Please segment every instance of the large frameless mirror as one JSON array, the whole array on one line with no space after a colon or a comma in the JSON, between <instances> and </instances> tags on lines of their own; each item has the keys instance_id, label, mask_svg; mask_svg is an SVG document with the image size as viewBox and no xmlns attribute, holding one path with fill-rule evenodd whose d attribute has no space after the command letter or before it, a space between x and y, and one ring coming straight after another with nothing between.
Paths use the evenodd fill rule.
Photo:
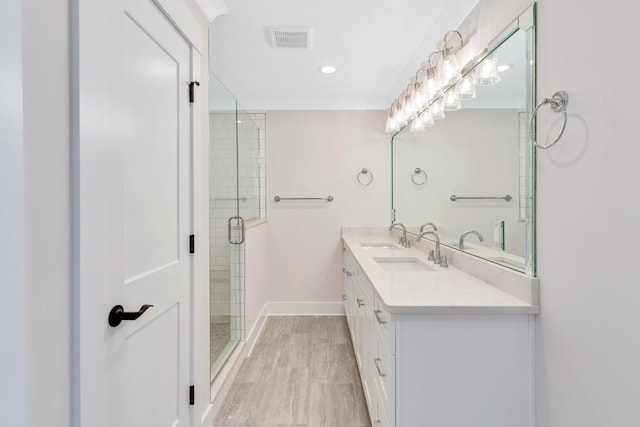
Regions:
<instances>
[{"instance_id":1,"label":"large frameless mirror","mask_svg":"<svg viewBox=\"0 0 640 427\"><path fill-rule=\"evenodd\" d=\"M435 125L412 130L411 122L392 137L392 221L404 223L410 232L418 234L422 225L433 222L443 244L535 277L535 235L534 212L535 156L529 130L529 120L534 106L535 94L535 3L489 44L485 50L463 68L463 80L472 86L463 90L461 84L449 90L459 90L461 110L445 111L445 119L433 121Z\"/></svg>"}]
</instances>

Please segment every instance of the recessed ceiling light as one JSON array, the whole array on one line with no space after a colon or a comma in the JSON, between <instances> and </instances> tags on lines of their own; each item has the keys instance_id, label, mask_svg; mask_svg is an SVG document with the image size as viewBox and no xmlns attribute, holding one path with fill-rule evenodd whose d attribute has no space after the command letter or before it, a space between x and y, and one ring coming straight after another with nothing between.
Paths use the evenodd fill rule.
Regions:
<instances>
[{"instance_id":1,"label":"recessed ceiling light","mask_svg":"<svg viewBox=\"0 0 640 427\"><path fill-rule=\"evenodd\" d=\"M320 67L320 72L324 73L325 74L331 74L335 72L336 70L336 68L332 66L328 65L327 65Z\"/></svg>"},{"instance_id":2,"label":"recessed ceiling light","mask_svg":"<svg viewBox=\"0 0 640 427\"><path fill-rule=\"evenodd\" d=\"M506 64L504 65L498 65L497 70L499 72L503 72L508 70L512 67L510 65L506 65Z\"/></svg>"}]
</instances>

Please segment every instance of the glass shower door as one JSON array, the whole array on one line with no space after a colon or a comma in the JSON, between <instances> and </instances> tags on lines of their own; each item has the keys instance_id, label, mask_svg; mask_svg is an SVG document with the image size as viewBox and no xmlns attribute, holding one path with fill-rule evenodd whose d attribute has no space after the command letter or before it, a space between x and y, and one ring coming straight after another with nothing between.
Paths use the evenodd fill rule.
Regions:
<instances>
[{"instance_id":1,"label":"glass shower door","mask_svg":"<svg viewBox=\"0 0 640 427\"><path fill-rule=\"evenodd\" d=\"M209 214L210 234L209 238L210 292L210 352L211 382L215 379L238 344L244 337L244 265L243 224L240 214L240 203L238 181L238 145L239 137L237 100L212 73L210 77L209 111L209 127L210 131L209 152Z\"/></svg>"},{"instance_id":2,"label":"glass shower door","mask_svg":"<svg viewBox=\"0 0 640 427\"><path fill-rule=\"evenodd\" d=\"M260 218L264 207L263 183L264 175L264 157L261 130L254 120L254 115L248 114L240 107L236 99L212 73L210 77L209 122L210 128L209 165L210 281L210 346L211 382L215 379L238 344L244 340L244 299L245 255L244 251L245 221Z\"/></svg>"}]
</instances>

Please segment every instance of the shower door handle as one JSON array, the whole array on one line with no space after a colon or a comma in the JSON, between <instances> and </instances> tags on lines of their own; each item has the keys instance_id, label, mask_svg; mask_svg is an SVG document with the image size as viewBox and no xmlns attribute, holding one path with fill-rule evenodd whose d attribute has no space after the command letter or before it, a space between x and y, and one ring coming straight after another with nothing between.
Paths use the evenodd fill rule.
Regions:
<instances>
[{"instance_id":1,"label":"shower door handle","mask_svg":"<svg viewBox=\"0 0 640 427\"><path fill-rule=\"evenodd\" d=\"M239 245L245 242L245 226L243 218L240 216L233 216L229 218L228 223L228 240L230 244ZM240 224L241 228L241 237L239 241L232 240L232 222L233 220L237 220Z\"/></svg>"}]
</instances>

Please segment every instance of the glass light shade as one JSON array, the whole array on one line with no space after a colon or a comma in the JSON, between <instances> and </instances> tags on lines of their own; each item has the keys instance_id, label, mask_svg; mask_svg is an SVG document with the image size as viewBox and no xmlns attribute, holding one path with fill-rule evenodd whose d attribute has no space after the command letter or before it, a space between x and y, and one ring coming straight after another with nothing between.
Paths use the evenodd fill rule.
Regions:
<instances>
[{"instance_id":1,"label":"glass light shade","mask_svg":"<svg viewBox=\"0 0 640 427\"><path fill-rule=\"evenodd\" d=\"M456 90L451 89L444 95L443 100L443 107L445 111L456 111L461 109L461 104L459 96Z\"/></svg>"},{"instance_id":2,"label":"glass light shade","mask_svg":"<svg viewBox=\"0 0 640 427\"><path fill-rule=\"evenodd\" d=\"M395 116L396 123L398 127L402 127L406 125L407 123L407 115L403 105L399 104L399 106L396 112L396 118Z\"/></svg>"},{"instance_id":3,"label":"glass light shade","mask_svg":"<svg viewBox=\"0 0 640 427\"><path fill-rule=\"evenodd\" d=\"M421 119L422 123L425 128L434 126L434 120L430 110L428 109L421 114Z\"/></svg>"},{"instance_id":4,"label":"glass light shade","mask_svg":"<svg viewBox=\"0 0 640 427\"><path fill-rule=\"evenodd\" d=\"M386 125L385 128L385 133L394 133L398 131L399 131L399 126L398 126L394 116L390 114L387 119Z\"/></svg>"},{"instance_id":5,"label":"glass light shade","mask_svg":"<svg viewBox=\"0 0 640 427\"><path fill-rule=\"evenodd\" d=\"M424 133L426 129L422 120L421 116L417 116L413 121L411 124L410 131L412 133Z\"/></svg>"},{"instance_id":6,"label":"glass light shade","mask_svg":"<svg viewBox=\"0 0 640 427\"><path fill-rule=\"evenodd\" d=\"M445 118L445 114L442 103L441 99L437 100L431 104L429 109L434 120L444 119Z\"/></svg>"},{"instance_id":7,"label":"glass light shade","mask_svg":"<svg viewBox=\"0 0 640 427\"><path fill-rule=\"evenodd\" d=\"M497 62L496 58L492 54L483 60L476 68L474 71L474 81L476 85L483 86L488 86L496 84L500 81L500 76L497 69Z\"/></svg>"},{"instance_id":8,"label":"glass light shade","mask_svg":"<svg viewBox=\"0 0 640 427\"><path fill-rule=\"evenodd\" d=\"M444 88L453 84L459 79L460 75L460 69L457 61L455 55L451 53L444 54L443 60L439 68L439 78L441 83Z\"/></svg>"},{"instance_id":9,"label":"glass light shade","mask_svg":"<svg viewBox=\"0 0 640 427\"><path fill-rule=\"evenodd\" d=\"M434 99L442 95L442 88L439 80L437 79L436 74L434 69L428 70L427 78L423 84L423 89L422 93L427 103Z\"/></svg>"},{"instance_id":10,"label":"glass light shade","mask_svg":"<svg viewBox=\"0 0 640 427\"><path fill-rule=\"evenodd\" d=\"M413 93L413 103L415 107L416 111L418 111L424 107L426 103L426 102L423 91L423 83L419 82L415 84L415 90Z\"/></svg>"},{"instance_id":11,"label":"glass light shade","mask_svg":"<svg viewBox=\"0 0 640 427\"><path fill-rule=\"evenodd\" d=\"M405 95L404 109L406 117L409 118L413 117L416 112L417 112L418 108L415 104L414 99L413 93L412 93Z\"/></svg>"},{"instance_id":12,"label":"glass light shade","mask_svg":"<svg viewBox=\"0 0 640 427\"><path fill-rule=\"evenodd\" d=\"M471 100L476 98L476 92L475 85L471 76L466 76L458 83L457 88L459 96L461 100Z\"/></svg>"}]
</instances>

